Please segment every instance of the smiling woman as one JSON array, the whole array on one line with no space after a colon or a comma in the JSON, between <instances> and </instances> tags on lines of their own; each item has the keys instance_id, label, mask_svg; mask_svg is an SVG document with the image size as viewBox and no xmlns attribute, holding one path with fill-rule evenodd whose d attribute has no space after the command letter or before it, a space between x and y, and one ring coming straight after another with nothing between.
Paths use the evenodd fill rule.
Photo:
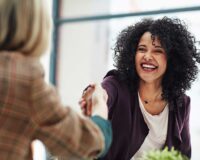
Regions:
<instances>
[{"instance_id":1,"label":"smiling woman","mask_svg":"<svg viewBox=\"0 0 200 160\"><path fill-rule=\"evenodd\" d=\"M141 158L144 152L154 149L163 149L166 145L169 149L173 147L180 152L190 158L191 156L191 147L189 126L190 108L190 97L185 94L186 90L190 89L192 83L196 78L198 71L197 63L200 63L200 56L195 46L195 39L187 29L187 26L180 20L165 17L157 20L145 19L133 25L129 26L120 33L117 40L115 48L115 53L114 57L116 70L112 70L108 72L102 84L108 95L109 118L113 127L113 143L107 155L101 159L108 160L122 159L125 160L137 160Z\"/></svg>"}]
</instances>

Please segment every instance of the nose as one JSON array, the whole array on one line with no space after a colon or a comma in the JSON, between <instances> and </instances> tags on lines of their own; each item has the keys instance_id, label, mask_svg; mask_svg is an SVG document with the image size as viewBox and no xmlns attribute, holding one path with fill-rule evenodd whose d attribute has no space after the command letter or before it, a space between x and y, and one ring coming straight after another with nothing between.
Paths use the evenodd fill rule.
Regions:
<instances>
[{"instance_id":1,"label":"nose","mask_svg":"<svg viewBox=\"0 0 200 160\"><path fill-rule=\"evenodd\" d=\"M147 61L151 61L153 58L151 52L150 51L145 53L143 58Z\"/></svg>"}]
</instances>

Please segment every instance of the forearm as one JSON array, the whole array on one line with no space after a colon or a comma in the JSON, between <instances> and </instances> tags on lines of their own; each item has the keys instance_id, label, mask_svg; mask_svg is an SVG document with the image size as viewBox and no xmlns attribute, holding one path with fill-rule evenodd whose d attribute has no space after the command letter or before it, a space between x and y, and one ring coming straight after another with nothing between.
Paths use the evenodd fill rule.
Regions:
<instances>
[{"instance_id":1,"label":"forearm","mask_svg":"<svg viewBox=\"0 0 200 160\"><path fill-rule=\"evenodd\" d=\"M99 157L103 157L108 151L112 142L112 134L111 123L109 121L102 118L98 116L92 116L91 118L93 122L97 125L98 125L102 132L104 136L104 142L105 146L103 151L102 152L99 156Z\"/></svg>"},{"instance_id":2,"label":"forearm","mask_svg":"<svg viewBox=\"0 0 200 160\"><path fill-rule=\"evenodd\" d=\"M38 128L36 138L37 138L44 142L44 143L53 155L64 158L67 157L68 159L73 158L94 158L98 156L103 151L105 143L104 140L104 134L101 130L101 127L99 127L92 122L89 118L82 118L79 116L69 108L68 107L69 110L63 119L53 124L44 126L40 126L40 128Z\"/></svg>"}]
</instances>

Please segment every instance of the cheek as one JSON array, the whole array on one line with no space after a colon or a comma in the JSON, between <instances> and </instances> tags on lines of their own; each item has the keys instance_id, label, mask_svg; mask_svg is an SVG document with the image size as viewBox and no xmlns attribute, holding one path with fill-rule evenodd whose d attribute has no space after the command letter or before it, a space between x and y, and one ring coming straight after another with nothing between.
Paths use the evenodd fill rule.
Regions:
<instances>
[{"instance_id":1,"label":"cheek","mask_svg":"<svg viewBox=\"0 0 200 160\"><path fill-rule=\"evenodd\" d=\"M135 66L137 71L138 71L140 63L139 62L139 58L136 54L135 61Z\"/></svg>"},{"instance_id":2,"label":"cheek","mask_svg":"<svg viewBox=\"0 0 200 160\"><path fill-rule=\"evenodd\" d=\"M160 62L160 67L161 65L163 70L165 73L167 66L167 61L166 56L165 56L161 58L159 62Z\"/></svg>"},{"instance_id":3,"label":"cheek","mask_svg":"<svg viewBox=\"0 0 200 160\"><path fill-rule=\"evenodd\" d=\"M138 65L141 58L140 54L136 54L135 57L135 61L136 67Z\"/></svg>"}]
</instances>

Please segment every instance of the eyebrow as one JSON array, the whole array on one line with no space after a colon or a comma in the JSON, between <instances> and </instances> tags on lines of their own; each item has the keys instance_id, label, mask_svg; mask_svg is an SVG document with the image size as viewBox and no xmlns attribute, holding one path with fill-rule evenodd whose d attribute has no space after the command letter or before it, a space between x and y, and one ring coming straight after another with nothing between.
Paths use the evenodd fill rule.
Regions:
<instances>
[{"instance_id":1,"label":"eyebrow","mask_svg":"<svg viewBox=\"0 0 200 160\"><path fill-rule=\"evenodd\" d=\"M163 49L164 51L164 48L162 46L154 45L155 48ZM144 44L140 44L136 47L146 47L146 45Z\"/></svg>"},{"instance_id":2,"label":"eyebrow","mask_svg":"<svg viewBox=\"0 0 200 160\"><path fill-rule=\"evenodd\" d=\"M161 46L156 46L155 44L155 48L165 49Z\"/></svg>"},{"instance_id":3,"label":"eyebrow","mask_svg":"<svg viewBox=\"0 0 200 160\"><path fill-rule=\"evenodd\" d=\"M138 47L146 47L146 45L140 44L142 45L138 45Z\"/></svg>"}]
</instances>

